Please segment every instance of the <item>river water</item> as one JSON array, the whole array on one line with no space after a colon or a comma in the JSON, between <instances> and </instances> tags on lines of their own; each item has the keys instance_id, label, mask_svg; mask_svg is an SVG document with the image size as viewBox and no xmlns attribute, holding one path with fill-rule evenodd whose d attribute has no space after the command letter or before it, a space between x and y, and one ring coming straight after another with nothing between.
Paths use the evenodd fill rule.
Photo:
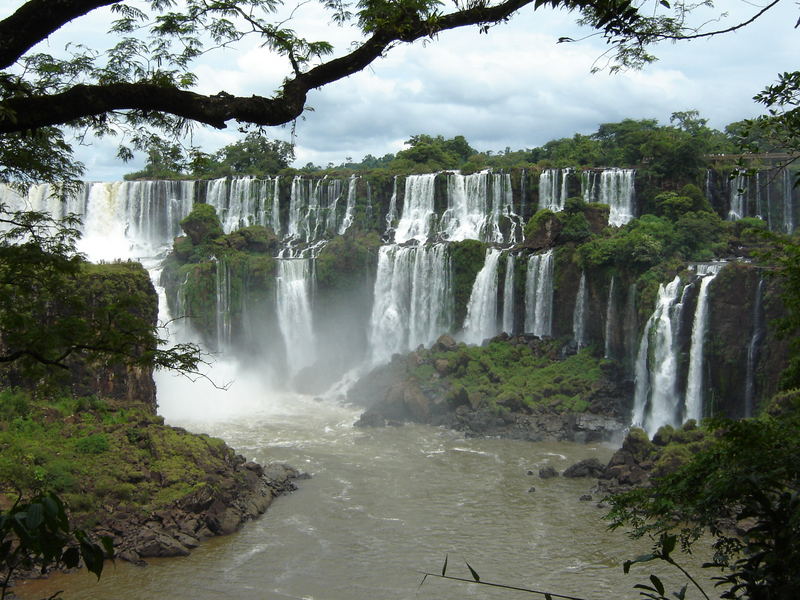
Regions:
<instances>
[{"instance_id":1,"label":"river water","mask_svg":"<svg viewBox=\"0 0 800 600\"><path fill-rule=\"evenodd\" d=\"M266 391L257 381L237 373L218 368L235 382L227 392L215 390L204 381L190 384L183 378L159 377L160 410L169 423L223 438L249 459L288 462L313 477L299 482L299 490L276 500L267 513L232 536L208 540L186 558L152 560L146 569L123 563L108 566L99 582L86 573L58 577L20 587L22 598L36 598L62 589L67 600L126 598L216 599L222 597L245 599L380 600L535 597L531 595L430 578L420 587L421 571L440 572L447 555L450 575L469 577L466 561L486 580L594 599L638 597L632 585L645 581L652 568L624 576L621 563L648 550L647 543L633 543L621 532L608 532L596 502L579 501L593 481L559 477L545 481L527 473L549 464L560 471L582 458L609 459L613 446L563 443L534 443L496 439L467 439L454 431L418 425L381 429L355 429L358 411L332 401Z\"/></svg>"}]
</instances>

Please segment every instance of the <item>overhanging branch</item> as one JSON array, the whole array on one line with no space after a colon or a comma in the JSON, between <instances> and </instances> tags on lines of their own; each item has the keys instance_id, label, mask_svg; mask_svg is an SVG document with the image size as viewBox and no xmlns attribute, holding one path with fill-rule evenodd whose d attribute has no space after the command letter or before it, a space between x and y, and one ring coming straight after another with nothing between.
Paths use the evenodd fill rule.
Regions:
<instances>
[{"instance_id":1,"label":"overhanging branch","mask_svg":"<svg viewBox=\"0 0 800 600\"><path fill-rule=\"evenodd\" d=\"M97 8L113 4L119 0L29 0L10 16L0 21L0 69L6 69L30 49L69 22Z\"/></svg>"},{"instance_id":2,"label":"overhanging branch","mask_svg":"<svg viewBox=\"0 0 800 600\"><path fill-rule=\"evenodd\" d=\"M9 98L0 103L0 133L12 133L67 123L83 118L102 115L112 111L134 110L163 112L223 129L230 120L265 126L281 125L299 117L305 106L307 92L361 71L397 42L410 42L448 30L471 25L481 25L499 22L535 0L508 0L495 6L478 6L428 20L405 23L401 31L388 25L380 28L360 46L348 54L321 64L286 81L278 94L271 98L257 96L237 97L222 92L216 95L205 95L144 81L101 85L77 85L61 93L26 97ZM109 0L76 0L70 3L60 0L54 3L81 5L84 12L101 5L110 4ZM30 0L18 13L32 5L48 4L48 0ZM77 8L72 11L78 16L82 14Z\"/></svg>"}]
</instances>

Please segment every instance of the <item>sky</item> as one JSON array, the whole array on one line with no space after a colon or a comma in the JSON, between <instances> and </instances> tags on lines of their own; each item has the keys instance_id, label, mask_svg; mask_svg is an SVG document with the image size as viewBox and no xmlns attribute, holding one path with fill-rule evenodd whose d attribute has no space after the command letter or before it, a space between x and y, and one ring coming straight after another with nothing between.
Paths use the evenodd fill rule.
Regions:
<instances>
[{"instance_id":1,"label":"sky","mask_svg":"<svg viewBox=\"0 0 800 600\"><path fill-rule=\"evenodd\" d=\"M552 139L594 132L600 124L631 118L655 118L665 125L674 111L697 109L716 129L763 111L751 98L780 72L796 70L800 47L800 29L795 28L800 11L796 0L785 0L756 22L734 33L712 38L653 47L659 60L640 71L590 73L607 48L598 36L575 43L557 44L559 36L579 38L592 32L576 28L576 15L549 9L525 10L483 35L473 28L444 32L431 41L399 45L364 71L309 93L308 110L294 126L271 128L269 136L296 142L296 167L311 162L320 165L397 152L412 135L423 133L448 137L463 135L475 149L494 151L537 147ZM205 56L193 69L199 78L198 92L271 95L286 73L287 63L252 42ZM340 52L359 37L354 30L335 27L317 3L308 2L296 10L290 26L308 39L331 41ZM115 159L115 140L104 139L78 149L88 180L115 180L144 165L143 155L127 164ZM111 22L107 11L96 11L56 33L43 48L53 52L71 40L99 47L111 39L102 35ZM715 10L697 14L698 21L715 16L723 9L731 13L711 29L726 27L757 12L761 5L743 0L723 0ZM225 130L197 127L190 142L211 152L242 137L233 122Z\"/></svg>"}]
</instances>

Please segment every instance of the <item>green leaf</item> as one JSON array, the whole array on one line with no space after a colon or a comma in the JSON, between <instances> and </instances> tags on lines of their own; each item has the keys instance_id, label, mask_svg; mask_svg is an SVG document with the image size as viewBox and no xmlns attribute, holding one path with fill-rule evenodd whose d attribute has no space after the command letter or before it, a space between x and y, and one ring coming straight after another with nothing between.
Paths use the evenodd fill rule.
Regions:
<instances>
[{"instance_id":1,"label":"green leaf","mask_svg":"<svg viewBox=\"0 0 800 600\"><path fill-rule=\"evenodd\" d=\"M662 546L662 553L666 559L675 548L677 538L675 535L663 535L661 546Z\"/></svg>"},{"instance_id":2,"label":"green leaf","mask_svg":"<svg viewBox=\"0 0 800 600\"><path fill-rule=\"evenodd\" d=\"M42 504L38 502L32 502L28 507L26 521L27 528L32 531L38 529L44 521L44 509Z\"/></svg>"},{"instance_id":3,"label":"green leaf","mask_svg":"<svg viewBox=\"0 0 800 600\"><path fill-rule=\"evenodd\" d=\"M465 562L465 563L469 570L473 578L476 582L480 582L480 578L478 574L469 564Z\"/></svg>"},{"instance_id":4,"label":"green leaf","mask_svg":"<svg viewBox=\"0 0 800 600\"><path fill-rule=\"evenodd\" d=\"M650 580L653 584L656 591L663 596L665 590L663 584L659 578L656 575L652 574L650 576Z\"/></svg>"}]
</instances>

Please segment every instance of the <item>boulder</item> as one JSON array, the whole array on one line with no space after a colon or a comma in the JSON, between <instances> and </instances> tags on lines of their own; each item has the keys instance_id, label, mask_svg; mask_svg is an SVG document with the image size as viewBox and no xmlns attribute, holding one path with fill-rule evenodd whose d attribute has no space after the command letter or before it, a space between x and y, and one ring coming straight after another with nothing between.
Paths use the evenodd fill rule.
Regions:
<instances>
[{"instance_id":1,"label":"boulder","mask_svg":"<svg viewBox=\"0 0 800 600\"><path fill-rule=\"evenodd\" d=\"M547 465L539 469L539 477L542 479L547 479L555 477L559 475L558 471L551 465Z\"/></svg>"},{"instance_id":2,"label":"boulder","mask_svg":"<svg viewBox=\"0 0 800 600\"><path fill-rule=\"evenodd\" d=\"M563 474L564 477L574 478L583 477L599 477L605 472L605 466L600 463L598 459L594 458L591 458L582 460L566 469Z\"/></svg>"}]
</instances>

